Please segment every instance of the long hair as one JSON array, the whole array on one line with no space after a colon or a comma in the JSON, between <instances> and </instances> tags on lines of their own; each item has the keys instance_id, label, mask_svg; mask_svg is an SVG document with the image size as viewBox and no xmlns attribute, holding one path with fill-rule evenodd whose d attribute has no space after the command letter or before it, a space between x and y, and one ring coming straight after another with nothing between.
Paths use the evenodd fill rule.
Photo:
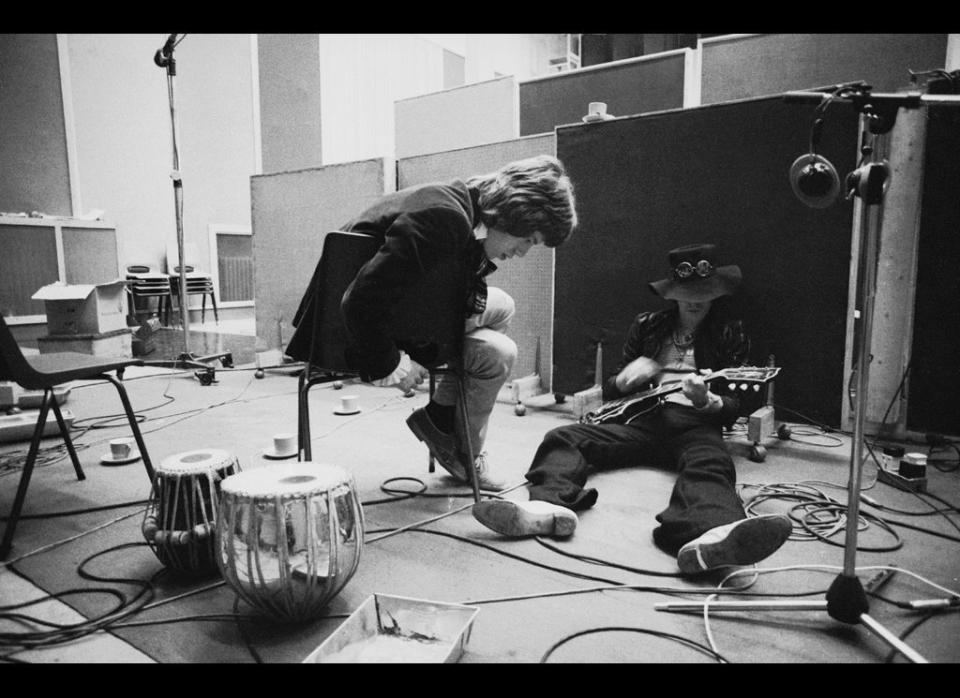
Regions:
<instances>
[{"instance_id":1,"label":"long hair","mask_svg":"<svg viewBox=\"0 0 960 698\"><path fill-rule=\"evenodd\" d=\"M495 228L515 237L527 237L540 232L547 247L556 247L569 238L577 224L573 186L561 162L550 155L540 155L510 163L493 173L471 177L466 183L478 191L478 203L481 221L489 228Z\"/></svg>"}]
</instances>

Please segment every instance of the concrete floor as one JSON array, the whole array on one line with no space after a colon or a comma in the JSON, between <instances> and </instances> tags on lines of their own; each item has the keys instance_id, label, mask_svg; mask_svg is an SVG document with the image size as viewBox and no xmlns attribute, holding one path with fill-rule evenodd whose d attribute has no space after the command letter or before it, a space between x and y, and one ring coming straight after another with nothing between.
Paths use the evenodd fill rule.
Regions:
<instances>
[{"instance_id":1,"label":"concrete floor","mask_svg":"<svg viewBox=\"0 0 960 698\"><path fill-rule=\"evenodd\" d=\"M441 535L412 531L386 537L369 533L359 569L331 605L331 612L350 613L374 592L476 606L480 608L462 662L530 663L539 661L553 644L570 637L549 659L558 662L680 663L713 661L710 657L651 633L668 632L706 644L708 627L699 613L664 613L657 605L680 599L657 591L608 590L611 584L565 576L558 568L621 584L672 587L697 600L719 580L676 580L676 561L655 548L649 535L671 489L672 475L644 466L600 473L590 479L601 495L596 507L582 514L574 537L554 544L561 554L532 540L507 540L482 527L470 516L468 491L440 472L427 473L427 452L408 432L402 419L427 399L423 393L407 399L395 391L348 382L342 392L323 384L310 391L314 461L339 464L353 473L363 502L386 497L380 486L390 478L411 478L396 485L413 489L415 477L434 495L365 508L367 532L414 525ZM176 453L199 448L224 448L235 454L244 471L277 464L262 455L277 432L296 432L296 379L275 370L256 381L249 367L218 371L218 384L202 387L191 374L146 370L129 372L127 385L135 408L148 417L142 426L154 466ZM890 648L861 626L846 626L820 612L777 611L711 615L709 628L719 651L733 663L875 663L885 661ZM767 440L765 462L751 462L745 434L736 432L728 440L743 485L816 481L828 495L842 499L849 472L849 438L796 424L793 440ZM79 436L80 458L89 478L78 483L66 460L36 470L24 513L74 508L147 496L149 488L141 463L109 468L98 463L106 441L125 429ZM151 647L149 637L116 631L49 648L16 651L10 659L31 662L199 662L250 661L236 641L198 630L185 648ZM955 541L907 529L897 529L904 545L890 552L859 552L857 576L865 580L886 564L902 569L883 590L892 599L926 599L945 595L910 575L917 574L955 592L960 586L960 559ZM524 500L523 476L544 431L573 420L567 408L544 396L530 400L525 416L516 416L508 398L496 406L486 447L493 466L514 488L503 496ZM799 539L790 541L760 568L799 567L759 576L750 591L785 595L811 590L818 601L845 563L842 545ZM301 630L268 632L256 638L265 662L300 661L341 623L332 619ZM960 662L960 613L930 619L909 636L908 643L931 662ZM97 386L73 391L67 405L80 419L117 412L116 394ZM872 501L904 509L923 509L913 495L875 483L876 468L864 468L863 489ZM14 558L54 542L49 525L27 519L18 526ZM0 606L39 596L41 589L0 566ZM905 632L918 616L873 599L870 613L895 633ZM960 474L930 472L930 491L956 504ZM874 524L860 534L861 545L887 547L890 536ZM956 537L958 529L941 516L927 516L914 523ZM0 512L8 512L17 476L0 477ZM350 416L336 415L342 396L356 394L361 413ZM51 618L78 618L76 610L60 602L45 603ZM568 556L585 555L647 572L591 564ZM45 554L39 552L21 567L42 571ZM252 329L220 322L218 330L239 335ZM85 518L73 526L80 532L92 525ZM22 445L0 444L0 455ZM198 410L188 418L173 415ZM479 545L516 557L505 557Z\"/></svg>"},{"instance_id":2,"label":"concrete floor","mask_svg":"<svg viewBox=\"0 0 960 698\"><path fill-rule=\"evenodd\" d=\"M10 653L0 650L0 655L7 655L7 659L31 663L82 663L90 661L101 661L103 657L110 657L112 663L154 663L153 659L117 636L106 633L97 633L74 641L47 648L35 648ZM46 593L31 582L0 564L0 607L43 597ZM82 622L85 618L68 605L54 598L31 608L31 613L37 617L54 623L69 624ZM226 318L218 322L213 321L193 324L191 328L198 331L255 336L255 323L253 319L243 318ZM5 623L0 622L0 628L6 629ZM0 443L0 453L4 450Z\"/></svg>"}]
</instances>

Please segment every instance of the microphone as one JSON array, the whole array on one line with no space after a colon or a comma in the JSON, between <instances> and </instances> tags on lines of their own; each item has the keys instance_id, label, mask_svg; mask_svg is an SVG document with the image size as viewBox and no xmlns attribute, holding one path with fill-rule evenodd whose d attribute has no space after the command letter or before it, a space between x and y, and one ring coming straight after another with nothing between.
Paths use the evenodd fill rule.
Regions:
<instances>
[{"instance_id":1,"label":"microphone","mask_svg":"<svg viewBox=\"0 0 960 698\"><path fill-rule=\"evenodd\" d=\"M155 64L160 67L166 67L173 64L173 59L172 57L174 46L176 42L177 34L170 34L162 48L155 53L154 60Z\"/></svg>"},{"instance_id":2,"label":"microphone","mask_svg":"<svg viewBox=\"0 0 960 698\"><path fill-rule=\"evenodd\" d=\"M827 159L815 152L821 136L823 125L822 117L813 122L810 137L810 152L797 158L790 168L789 181L796 196L805 204L814 208L826 208L836 200L840 192L840 180L835 168Z\"/></svg>"},{"instance_id":3,"label":"microphone","mask_svg":"<svg viewBox=\"0 0 960 698\"><path fill-rule=\"evenodd\" d=\"M840 192L840 180L835 168L827 159L817 153L808 153L797 158L790 168L789 179L792 188L796 196L805 204L813 208L826 208L835 202Z\"/></svg>"}]
</instances>

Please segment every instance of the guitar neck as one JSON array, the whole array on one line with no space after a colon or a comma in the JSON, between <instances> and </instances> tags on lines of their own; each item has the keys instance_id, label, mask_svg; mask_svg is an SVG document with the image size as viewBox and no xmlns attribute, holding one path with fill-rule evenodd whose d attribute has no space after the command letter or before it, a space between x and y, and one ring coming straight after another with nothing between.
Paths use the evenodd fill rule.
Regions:
<instances>
[{"instance_id":1,"label":"guitar neck","mask_svg":"<svg viewBox=\"0 0 960 698\"><path fill-rule=\"evenodd\" d=\"M682 381L676 381L668 384L655 387L643 393L644 397L650 397L670 394L681 391L683 386ZM724 371L717 371L703 376L704 382L708 383L722 378L726 375Z\"/></svg>"}]
</instances>

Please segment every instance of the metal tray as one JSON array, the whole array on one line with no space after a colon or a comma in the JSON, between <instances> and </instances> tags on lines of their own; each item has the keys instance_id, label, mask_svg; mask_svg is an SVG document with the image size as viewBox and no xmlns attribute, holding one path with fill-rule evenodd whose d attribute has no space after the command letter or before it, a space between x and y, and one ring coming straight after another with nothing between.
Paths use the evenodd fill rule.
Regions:
<instances>
[{"instance_id":1,"label":"metal tray","mask_svg":"<svg viewBox=\"0 0 960 698\"><path fill-rule=\"evenodd\" d=\"M474 621L479 609L475 607L380 594L373 594L316 649L305 659L303 663L452 663L458 661L465 649Z\"/></svg>"}]
</instances>

